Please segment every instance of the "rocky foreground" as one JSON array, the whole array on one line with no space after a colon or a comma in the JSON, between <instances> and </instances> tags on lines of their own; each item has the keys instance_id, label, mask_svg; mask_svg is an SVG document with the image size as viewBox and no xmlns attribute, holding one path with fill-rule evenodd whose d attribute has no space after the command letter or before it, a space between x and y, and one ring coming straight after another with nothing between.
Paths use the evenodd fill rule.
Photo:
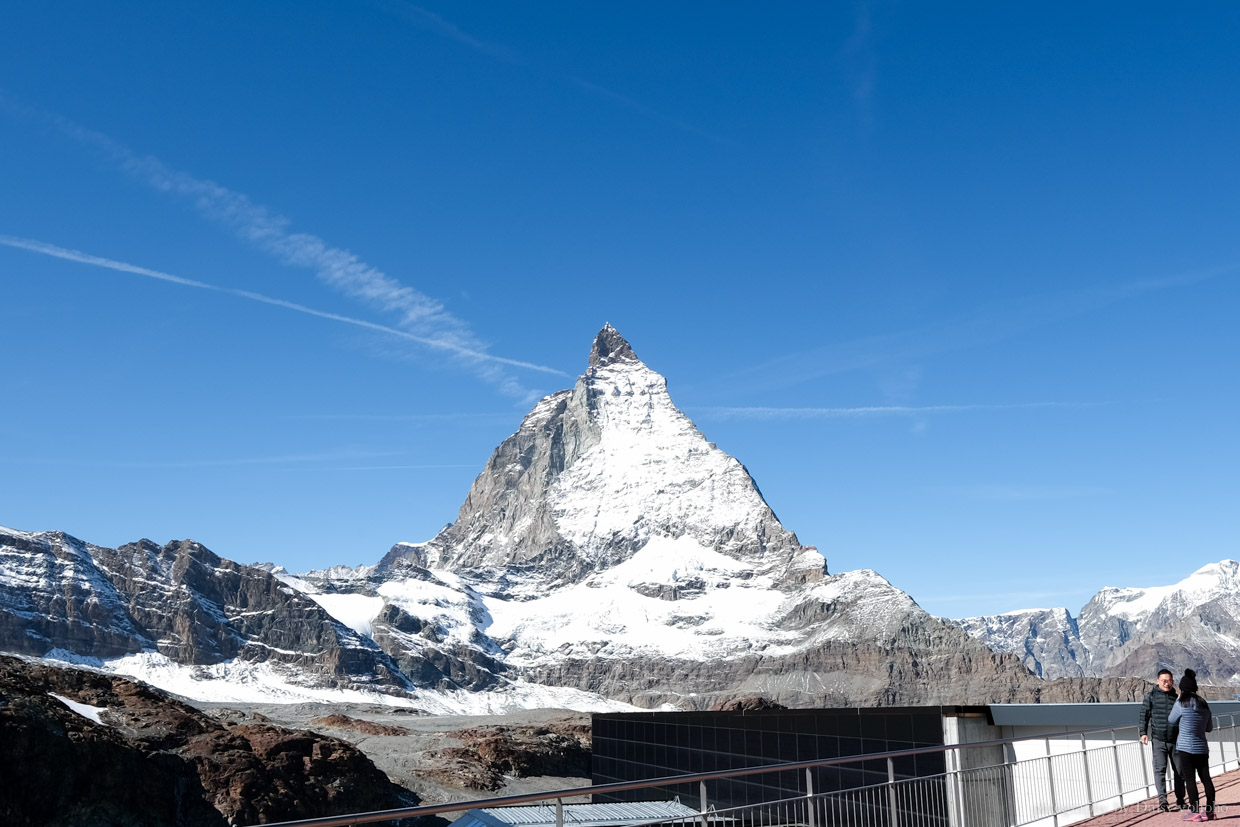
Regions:
<instances>
[{"instance_id":1,"label":"rocky foreground","mask_svg":"<svg viewBox=\"0 0 1240 827\"><path fill-rule=\"evenodd\" d=\"M146 685L114 676L0 656L0 822L9 827L217 827L266 823L587 785L590 773L590 723L587 715L543 710L496 718L420 716L406 708L336 704L277 704L243 710L219 705L191 706ZM445 823L434 818L400 822L425 827Z\"/></svg>"},{"instance_id":2,"label":"rocky foreground","mask_svg":"<svg viewBox=\"0 0 1240 827\"><path fill-rule=\"evenodd\" d=\"M0 821L9 827L34 827L53 824L80 827L219 827L263 823L417 805L417 796L389 780L361 751L347 741L304 730L290 730L257 720L235 724L221 721L146 686L118 677L29 663L15 658L0 656Z\"/></svg>"}]
</instances>

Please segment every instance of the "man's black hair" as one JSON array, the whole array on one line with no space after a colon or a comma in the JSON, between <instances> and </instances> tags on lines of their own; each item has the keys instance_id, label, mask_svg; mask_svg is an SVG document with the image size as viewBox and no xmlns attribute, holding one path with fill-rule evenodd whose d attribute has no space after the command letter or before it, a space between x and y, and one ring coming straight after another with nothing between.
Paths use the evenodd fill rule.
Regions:
<instances>
[{"instance_id":1,"label":"man's black hair","mask_svg":"<svg viewBox=\"0 0 1240 827\"><path fill-rule=\"evenodd\" d=\"M1173 673L1168 668L1164 668L1159 670L1156 676L1160 676L1163 674L1167 674L1174 677Z\"/></svg>"}]
</instances>

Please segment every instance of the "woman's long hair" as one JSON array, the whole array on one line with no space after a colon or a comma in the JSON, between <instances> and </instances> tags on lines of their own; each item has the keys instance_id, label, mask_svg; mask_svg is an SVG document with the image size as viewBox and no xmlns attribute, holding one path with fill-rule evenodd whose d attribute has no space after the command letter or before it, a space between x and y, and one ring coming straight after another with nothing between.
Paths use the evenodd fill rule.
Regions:
<instances>
[{"instance_id":1,"label":"woman's long hair","mask_svg":"<svg viewBox=\"0 0 1240 827\"><path fill-rule=\"evenodd\" d=\"M1179 683L1180 694L1178 700L1179 703L1185 706L1190 706L1197 707L1206 703L1198 694L1198 686L1194 670L1187 668Z\"/></svg>"}]
</instances>

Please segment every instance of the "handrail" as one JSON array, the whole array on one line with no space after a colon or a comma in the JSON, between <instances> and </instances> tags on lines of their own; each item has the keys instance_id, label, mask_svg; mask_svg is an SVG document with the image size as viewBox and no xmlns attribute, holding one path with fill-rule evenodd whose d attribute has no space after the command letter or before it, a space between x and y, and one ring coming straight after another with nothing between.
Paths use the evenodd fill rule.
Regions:
<instances>
[{"instance_id":1,"label":"handrail","mask_svg":"<svg viewBox=\"0 0 1240 827\"><path fill-rule=\"evenodd\" d=\"M795 762L763 765L746 768L670 776L633 782L621 782L551 791L431 805L426 805L356 814L289 821L269 824L264 827L352 827L356 825L467 810L506 806L530 802L649 788L777 772L783 772L874 760L879 760L973 748L1001 746L1024 741L1055 739L1138 728L1133 724L1120 727L1108 727L1032 735L957 744L951 744L892 751Z\"/></svg>"}]
</instances>

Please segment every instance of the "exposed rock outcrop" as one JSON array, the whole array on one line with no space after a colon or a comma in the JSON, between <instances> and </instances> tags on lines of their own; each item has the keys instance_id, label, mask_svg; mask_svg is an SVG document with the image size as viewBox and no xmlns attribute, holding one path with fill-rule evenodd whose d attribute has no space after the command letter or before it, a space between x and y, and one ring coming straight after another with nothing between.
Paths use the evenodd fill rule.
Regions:
<instances>
[{"instance_id":1,"label":"exposed rock outcrop","mask_svg":"<svg viewBox=\"0 0 1240 827\"><path fill-rule=\"evenodd\" d=\"M585 778L590 776L591 733L588 725L563 720L540 726L513 726L491 725L452 731L447 734L461 743L424 754L425 774L443 784L469 790L492 791L500 789L506 777L552 776Z\"/></svg>"},{"instance_id":2,"label":"exposed rock outcrop","mask_svg":"<svg viewBox=\"0 0 1240 827\"><path fill-rule=\"evenodd\" d=\"M394 784L351 744L305 731L294 731L260 723L229 726L143 685L117 677L28 663L12 657L0 657L0 744L0 777L4 778L3 814L6 824L27 827L55 824L203 827L270 822L416 805L416 796Z\"/></svg>"},{"instance_id":3,"label":"exposed rock outcrop","mask_svg":"<svg viewBox=\"0 0 1240 827\"><path fill-rule=\"evenodd\" d=\"M344 626L308 596L291 588L268 572L223 559L196 542L180 541L160 546L145 540L112 549L89 544L61 532L30 533L1 529L0 560L6 576L0 579L0 651L35 656L58 652L102 660L151 651L184 666L206 666L233 661L269 664L301 681L324 686L352 686L392 692L410 687L399 669L374 641Z\"/></svg>"},{"instance_id":4,"label":"exposed rock outcrop","mask_svg":"<svg viewBox=\"0 0 1240 827\"><path fill-rule=\"evenodd\" d=\"M654 537L687 538L724 555L754 563L759 573L799 581L823 574L826 562L780 525L743 465L707 441L670 400L665 379L641 362L619 332L607 324L594 339L587 371L572 388L546 397L527 415L516 432L498 447L469 491L456 520L426 544L397 546L380 562L379 572L398 570L402 559L423 568L468 572L471 585L482 593L517 599L531 598L550 587L573 584L628 559Z\"/></svg>"},{"instance_id":5,"label":"exposed rock outcrop","mask_svg":"<svg viewBox=\"0 0 1240 827\"><path fill-rule=\"evenodd\" d=\"M1136 676L1151 680L1160 668L1170 668L1178 675L1186 668L1193 668L1202 680L1217 684L1240 684L1240 639L1234 632L1240 625L1240 562L1225 560L1205 566L1174 585L1145 588L1105 588L1093 597L1074 619L1065 609L1041 609L954 621L975 638L988 644L994 651L1019 654L1030 669L1047 678L1066 676Z\"/></svg>"}]
</instances>

